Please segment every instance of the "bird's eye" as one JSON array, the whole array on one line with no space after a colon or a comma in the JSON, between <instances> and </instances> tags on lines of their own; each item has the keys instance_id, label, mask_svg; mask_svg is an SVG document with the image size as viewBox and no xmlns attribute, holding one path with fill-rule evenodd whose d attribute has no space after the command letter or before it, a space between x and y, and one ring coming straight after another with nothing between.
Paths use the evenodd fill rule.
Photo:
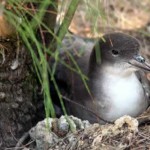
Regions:
<instances>
[{"instance_id":1,"label":"bird's eye","mask_svg":"<svg viewBox=\"0 0 150 150\"><path fill-rule=\"evenodd\" d=\"M119 55L119 51L114 49L112 50L112 54L115 56Z\"/></svg>"}]
</instances>

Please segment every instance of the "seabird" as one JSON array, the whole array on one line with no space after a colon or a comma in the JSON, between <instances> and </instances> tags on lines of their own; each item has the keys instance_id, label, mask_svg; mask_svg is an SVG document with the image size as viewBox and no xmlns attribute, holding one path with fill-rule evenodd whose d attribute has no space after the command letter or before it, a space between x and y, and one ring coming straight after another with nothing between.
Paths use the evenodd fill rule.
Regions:
<instances>
[{"instance_id":1,"label":"seabird","mask_svg":"<svg viewBox=\"0 0 150 150\"><path fill-rule=\"evenodd\" d=\"M65 88L67 87L67 93L70 103L65 100L66 108L69 114L73 115L85 120L87 119L91 122L97 122L101 123L103 119L103 121L113 122L120 117L125 115L129 115L133 117L136 117L146 110L150 103L149 96L149 87L144 88L145 83L141 83L144 77L144 71L150 71L150 67L147 63L144 57L140 55L141 48L140 44L137 39L129 35L122 33L111 33L105 35L94 43L90 41L83 42L85 40L77 36L73 36L70 38L64 39L63 43L60 47L60 57L73 68L72 70L68 69L64 65L60 63L57 67L56 72L56 80L65 83ZM82 76L79 75L81 71L82 72ZM77 69L78 73L73 70ZM84 107L80 107L80 105Z\"/></svg>"}]
</instances>

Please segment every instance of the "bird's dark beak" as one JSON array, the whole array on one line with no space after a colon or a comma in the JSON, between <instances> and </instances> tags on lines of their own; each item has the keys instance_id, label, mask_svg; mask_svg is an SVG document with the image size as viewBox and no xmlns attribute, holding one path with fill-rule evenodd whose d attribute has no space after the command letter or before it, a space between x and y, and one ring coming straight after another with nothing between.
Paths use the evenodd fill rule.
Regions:
<instances>
[{"instance_id":1,"label":"bird's dark beak","mask_svg":"<svg viewBox=\"0 0 150 150\"><path fill-rule=\"evenodd\" d=\"M142 69L146 71L150 71L150 64L148 64L145 60L145 58L140 55L135 55L134 54L133 59L130 60L129 63L130 64L138 68Z\"/></svg>"}]
</instances>

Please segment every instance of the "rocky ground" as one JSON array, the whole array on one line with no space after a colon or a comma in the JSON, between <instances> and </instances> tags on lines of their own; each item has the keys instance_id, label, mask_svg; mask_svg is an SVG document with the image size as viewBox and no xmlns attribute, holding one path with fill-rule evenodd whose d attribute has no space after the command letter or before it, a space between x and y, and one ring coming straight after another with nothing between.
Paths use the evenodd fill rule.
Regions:
<instances>
[{"instance_id":1,"label":"rocky ground","mask_svg":"<svg viewBox=\"0 0 150 150\"><path fill-rule=\"evenodd\" d=\"M133 118L129 116L124 116L115 121L114 124L107 124L103 125L97 124L90 124L87 120L83 121L75 117L71 116L66 117L62 116L58 119L48 118L40 122L27 133L26 132L18 142L14 150L24 149L22 150L92 150L122 150L126 149L139 150L146 150L150 149L150 127L146 121L150 119L150 115L149 117L150 110L148 110L138 118Z\"/></svg>"}]
</instances>

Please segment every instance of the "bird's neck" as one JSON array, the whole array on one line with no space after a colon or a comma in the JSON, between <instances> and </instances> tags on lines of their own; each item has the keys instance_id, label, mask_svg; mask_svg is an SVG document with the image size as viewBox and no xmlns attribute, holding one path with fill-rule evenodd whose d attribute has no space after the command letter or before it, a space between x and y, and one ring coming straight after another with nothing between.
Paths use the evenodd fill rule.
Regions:
<instances>
[{"instance_id":1,"label":"bird's neck","mask_svg":"<svg viewBox=\"0 0 150 150\"><path fill-rule=\"evenodd\" d=\"M89 78L94 79L94 78L98 78L100 77L101 79L101 75L107 74L111 74L112 75L121 77L126 78L130 77L133 73L134 75L136 70L137 72L137 69L133 67L128 67L131 66L127 63L123 64L113 64L115 65L107 64L103 64L99 66L94 67L90 67L89 70Z\"/></svg>"},{"instance_id":2,"label":"bird's neck","mask_svg":"<svg viewBox=\"0 0 150 150\"><path fill-rule=\"evenodd\" d=\"M135 70L134 72L133 68L129 69L123 69L116 67L108 66L104 66L103 68L103 66L100 68L95 69L95 71L91 71L93 72L89 74L89 80L90 78L89 82L90 88L94 93L96 88L97 89L99 90L103 84L108 84L108 82L110 86L114 86L114 85L110 83L115 83L113 84L120 82L121 82L123 86L126 81L130 82L130 80L133 84L133 82L137 82L138 80L136 75L135 74Z\"/></svg>"},{"instance_id":3,"label":"bird's neck","mask_svg":"<svg viewBox=\"0 0 150 150\"><path fill-rule=\"evenodd\" d=\"M108 65L103 65L100 70L99 73L102 74L110 74L114 76L118 76L124 78L128 78L132 76L132 75L136 73L134 72L138 70L137 69L132 67L126 67L128 68L119 66L119 64L115 65L112 65L114 66ZM127 63L126 65L128 65Z\"/></svg>"}]
</instances>

